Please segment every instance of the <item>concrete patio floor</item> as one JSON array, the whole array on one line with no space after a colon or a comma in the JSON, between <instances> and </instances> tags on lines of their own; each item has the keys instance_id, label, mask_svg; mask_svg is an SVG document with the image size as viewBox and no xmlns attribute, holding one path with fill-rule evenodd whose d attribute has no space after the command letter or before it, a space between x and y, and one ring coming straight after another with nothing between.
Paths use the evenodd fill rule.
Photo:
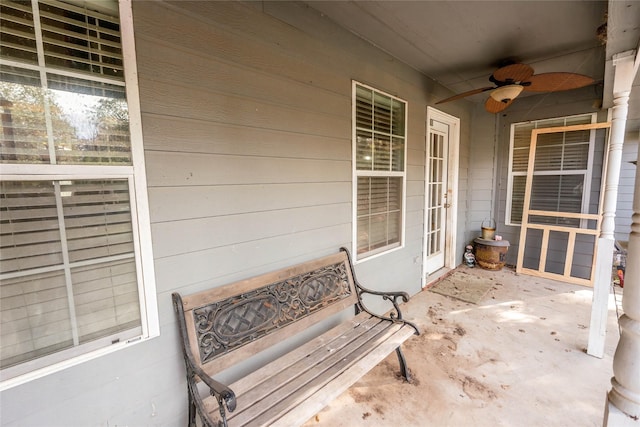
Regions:
<instances>
[{"instance_id":1,"label":"concrete patio floor","mask_svg":"<svg viewBox=\"0 0 640 427\"><path fill-rule=\"evenodd\" d=\"M403 346L408 365L415 379L410 385L399 378L397 357L391 355L321 412L306 422L305 427L333 426L602 426L606 393L610 388L612 359L619 336L614 296L610 295L609 314L605 356L601 360L586 354L591 307L592 289L524 275L517 275L509 267L497 272L459 267L464 272L486 279L492 283L491 289L476 305L424 290L403 307L405 317L419 324L422 334L410 339ZM619 298L620 288L615 288Z\"/></svg>"}]
</instances>

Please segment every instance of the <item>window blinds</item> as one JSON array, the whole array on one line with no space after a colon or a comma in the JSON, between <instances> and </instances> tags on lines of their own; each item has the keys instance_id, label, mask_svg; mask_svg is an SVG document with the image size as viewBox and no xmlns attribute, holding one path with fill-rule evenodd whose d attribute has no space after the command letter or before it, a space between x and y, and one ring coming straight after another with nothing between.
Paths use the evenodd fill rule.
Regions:
<instances>
[{"instance_id":1,"label":"window blinds","mask_svg":"<svg viewBox=\"0 0 640 427\"><path fill-rule=\"evenodd\" d=\"M400 236L402 208L402 178L380 177L359 177L357 185L358 200L357 207L358 244L359 252L368 252L391 245L400 243Z\"/></svg>"}]
</instances>

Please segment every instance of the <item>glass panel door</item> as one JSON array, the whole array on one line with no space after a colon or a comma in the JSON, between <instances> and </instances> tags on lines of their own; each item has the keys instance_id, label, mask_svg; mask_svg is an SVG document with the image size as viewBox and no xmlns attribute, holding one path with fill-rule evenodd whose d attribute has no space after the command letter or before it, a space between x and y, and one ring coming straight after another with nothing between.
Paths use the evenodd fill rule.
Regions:
<instances>
[{"instance_id":1,"label":"glass panel door","mask_svg":"<svg viewBox=\"0 0 640 427\"><path fill-rule=\"evenodd\" d=\"M427 151L426 204L425 242L427 263L427 273L431 273L444 266L445 255L446 217L447 200L448 126L434 120L430 129Z\"/></svg>"}]
</instances>

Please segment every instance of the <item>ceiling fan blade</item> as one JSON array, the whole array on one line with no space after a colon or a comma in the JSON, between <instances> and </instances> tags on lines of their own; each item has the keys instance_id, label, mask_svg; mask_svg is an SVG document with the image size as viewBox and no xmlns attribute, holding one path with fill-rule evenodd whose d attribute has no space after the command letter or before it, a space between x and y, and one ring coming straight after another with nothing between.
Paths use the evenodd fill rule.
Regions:
<instances>
[{"instance_id":1,"label":"ceiling fan blade","mask_svg":"<svg viewBox=\"0 0 640 427\"><path fill-rule=\"evenodd\" d=\"M490 90L495 89L495 87L486 87L482 88L476 89L470 91L464 92L453 96L437 102L435 103L438 104L449 102L469 96L481 93Z\"/></svg>"},{"instance_id":2,"label":"ceiling fan blade","mask_svg":"<svg viewBox=\"0 0 640 427\"><path fill-rule=\"evenodd\" d=\"M494 80L501 82L519 82L527 80L534 75L534 71L532 67L526 64L517 63L502 67L496 70L492 75Z\"/></svg>"},{"instance_id":3,"label":"ceiling fan blade","mask_svg":"<svg viewBox=\"0 0 640 427\"><path fill-rule=\"evenodd\" d=\"M584 75L574 73L562 72L552 72L548 73L544 73L531 76L527 81L531 84L524 87L524 91L543 92L551 92L575 89L590 85L596 81L592 78Z\"/></svg>"},{"instance_id":4,"label":"ceiling fan blade","mask_svg":"<svg viewBox=\"0 0 640 427\"><path fill-rule=\"evenodd\" d=\"M514 99L512 99L506 102L503 102L497 101L491 97L489 97L485 103L485 109L490 113L498 113L504 110L510 105L513 103Z\"/></svg>"}]
</instances>

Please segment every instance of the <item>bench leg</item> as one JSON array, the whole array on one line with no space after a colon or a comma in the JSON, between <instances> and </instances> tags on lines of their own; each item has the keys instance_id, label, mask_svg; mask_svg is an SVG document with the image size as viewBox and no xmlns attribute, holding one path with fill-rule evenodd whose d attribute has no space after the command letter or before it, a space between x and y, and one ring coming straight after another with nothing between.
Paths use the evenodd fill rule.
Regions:
<instances>
[{"instance_id":1,"label":"bench leg","mask_svg":"<svg viewBox=\"0 0 640 427\"><path fill-rule=\"evenodd\" d=\"M188 416L188 426L191 427L196 427L196 417L197 413L196 409L195 404L192 399L190 394L189 393Z\"/></svg>"},{"instance_id":2,"label":"bench leg","mask_svg":"<svg viewBox=\"0 0 640 427\"><path fill-rule=\"evenodd\" d=\"M398 357L401 373L405 380L409 383L411 383L411 379L404 355L402 351L400 346L399 345L396 349L396 353Z\"/></svg>"}]
</instances>

